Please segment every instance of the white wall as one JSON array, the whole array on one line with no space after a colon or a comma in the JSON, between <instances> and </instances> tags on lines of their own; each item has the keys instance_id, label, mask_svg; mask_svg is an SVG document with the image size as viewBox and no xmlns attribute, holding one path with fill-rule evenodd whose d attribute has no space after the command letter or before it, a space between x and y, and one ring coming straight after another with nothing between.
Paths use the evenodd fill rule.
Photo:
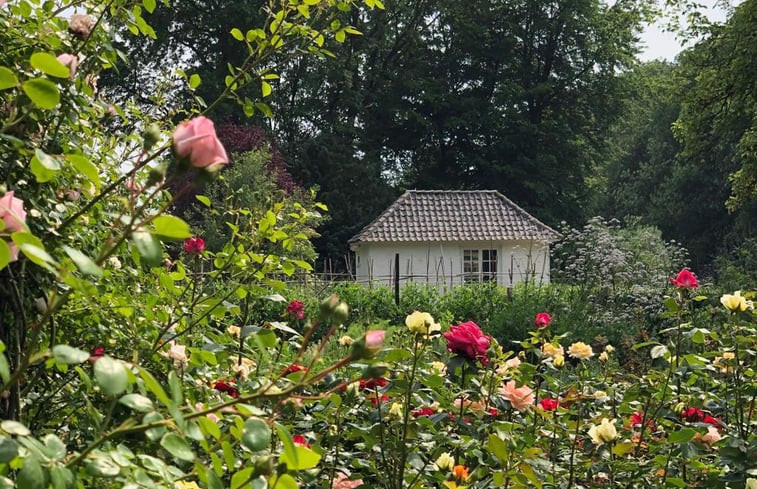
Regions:
<instances>
[{"instance_id":1,"label":"white wall","mask_svg":"<svg viewBox=\"0 0 757 489\"><path fill-rule=\"evenodd\" d=\"M512 285L532 276L536 283L549 283L549 247L545 242L531 241L470 241L468 242L397 243L361 243L353 244L356 260L357 281L365 283L372 282L376 284L393 285L395 253L399 253L400 285L410 281L435 284L440 286L463 283L462 259L464 249L496 249L498 258L497 269L497 282L501 285Z\"/></svg>"}]
</instances>

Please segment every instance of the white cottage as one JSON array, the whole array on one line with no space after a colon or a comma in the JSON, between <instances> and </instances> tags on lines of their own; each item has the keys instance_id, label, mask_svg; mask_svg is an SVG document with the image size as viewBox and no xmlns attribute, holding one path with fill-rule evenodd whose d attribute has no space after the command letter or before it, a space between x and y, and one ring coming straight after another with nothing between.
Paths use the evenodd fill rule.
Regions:
<instances>
[{"instance_id":1,"label":"white cottage","mask_svg":"<svg viewBox=\"0 0 757 489\"><path fill-rule=\"evenodd\" d=\"M526 280L538 283L548 283L550 266L549 245L561 237L558 233L532 216L500 193L492 190L470 191L433 191L412 190L406 192L377 218L349 240L351 250L355 253L356 277L359 282L392 285L398 277L400 285L410 281L443 285L488 281L507 286Z\"/></svg>"}]
</instances>

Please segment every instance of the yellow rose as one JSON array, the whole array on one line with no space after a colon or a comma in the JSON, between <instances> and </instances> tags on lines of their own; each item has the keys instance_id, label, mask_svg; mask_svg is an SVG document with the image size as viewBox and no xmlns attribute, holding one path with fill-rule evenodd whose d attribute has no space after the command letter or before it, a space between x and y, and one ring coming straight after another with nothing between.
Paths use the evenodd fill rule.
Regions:
<instances>
[{"instance_id":1,"label":"yellow rose","mask_svg":"<svg viewBox=\"0 0 757 489\"><path fill-rule=\"evenodd\" d=\"M447 452L443 452L437 459L435 463L439 470L452 470L455 464L454 458L451 454Z\"/></svg>"},{"instance_id":2,"label":"yellow rose","mask_svg":"<svg viewBox=\"0 0 757 489\"><path fill-rule=\"evenodd\" d=\"M606 345L604 350L609 354L613 353L615 350L615 349L612 345L608 344L609 345Z\"/></svg>"},{"instance_id":3,"label":"yellow rose","mask_svg":"<svg viewBox=\"0 0 757 489\"><path fill-rule=\"evenodd\" d=\"M550 343L545 343L542 347L542 353L544 356L554 358L558 355L564 355L564 351L563 347L559 345L555 346L554 344Z\"/></svg>"},{"instance_id":4,"label":"yellow rose","mask_svg":"<svg viewBox=\"0 0 757 489\"><path fill-rule=\"evenodd\" d=\"M402 418L403 414L403 405L400 403L395 402L391 404L389 411L389 415L398 418Z\"/></svg>"},{"instance_id":5,"label":"yellow rose","mask_svg":"<svg viewBox=\"0 0 757 489\"><path fill-rule=\"evenodd\" d=\"M436 361L431 363L431 368L436 371L442 375L446 373L446 364L442 362Z\"/></svg>"},{"instance_id":6,"label":"yellow rose","mask_svg":"<svg viewBox=\"0 0 757 489\"><path fill-rule=\"evenodd\" d=\"M609 359L609 357L606 351L603 351L598 357L601 362L607 362Z\"/></svg>"},{"instance_id":7,"label":"yellow rose","mask_svg":"<svg viewBox=\"0 0 757 489\"><path fill-rule=\"evenodd\" d=\"M565 363L565 360L563 355L558 355L554 357L553 362L552 362L554 367L559 368L563 367Z\"/></svg>"},{"instance_id":8,"label":"yellow rose","mask_svg":"<svg viewBox=\"0 0 757 489\"><path fill-rule=\"evenodd\" d=\"M237 326L233 325L230 325L227 329L227 333L231 335L233 337L239 337L239 336L241 332L241 328Z\"/></svg>"},{"instance_id":9,"label":"yellow rose","mask_svg":"<svg viewBox=\"0 0 757 489\"><path fill-rule=\"evenodd\" d=\"M753 302L746 299L745 297L741 296L741 291L735 291L733 295L727 294L723 295L720 300L723 305L728 309L732 311L738 311L742 312L753 309Z\"/></svg>"},{"instance_id":10,"label":"yellow rose","mask_svg":"<svg viewBox=\"0 0 757 489\"><path fill-rule=\"evenodd\" d=\"M594 353L590 345L588 345L582 342L574 342L568 349L568 353L571 357L583 360L590 358L594 355Z\"/></svg>"},{"instance_id":11,"label":"yellow rose","mask_svg":"<svg viewBox=\"0 0 757 489\"><path fill-rule=\"evenodd\" d=\"M617 431L614 425L616 420L609 421L604 417L599 425L592 425L588 433L592 440L596 445L600 445L604 443L608 443L614 440L618 437Z\"/></svg>"},{"instance_id":12,"label":"yellow rose","mask_svg":"<svg viewBox=\"0 0 757 489\"><path fill-rule=\"evenodd\" d=\"M350 346L354 343L354 339L352 337L345 335L346 336L342 336L339 340L339 344L342 346Z\"/></svg>"},{"instance_id":13,"label":"yellow rose","mask_svg":"<svg viewBox=\"0 0 757 489\"><path fill-rule=\"evenodd\" d=\"M406 326L413 332L428 337L431 333L441 331L441 326L437 323L435 323L433 317L428 313L416 311L407 316L405 322Z\"/></svg>"}]
</instances>

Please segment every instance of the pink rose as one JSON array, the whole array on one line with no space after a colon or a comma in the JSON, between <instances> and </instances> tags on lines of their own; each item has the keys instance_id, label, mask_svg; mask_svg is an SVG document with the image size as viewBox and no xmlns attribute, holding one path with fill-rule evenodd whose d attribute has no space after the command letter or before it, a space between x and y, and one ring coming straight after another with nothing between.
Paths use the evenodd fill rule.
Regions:
<instances>
[{"instance_id":1,"label":"pink rose","mask_svg":"<svg viewBox=\"0 0 757 489\"><path fill-rule=\"evenodd\" d=\"M184 251L189 255L196 255L200 254L204 251L205 247L205 243L203 239L199 237L192 237L185 240L183 247Z\"/></svg>"},{"instance_id":2,"label":"pink rose","mask_svg":"<svg viewBox=\"0 0 757 489\"><path fill-rule=\"evenodd\" d=\"M24 203L21 199L14 197L14 191L8 191L0 199L0 219L3 219L5 232L10 233L24 230L25 228L26 213L24 209Z\"/></svg>"},{"instance_id":3,"label":"pink rose","mask_svg":"<svg viewBox=\"0 0 757 489\"><path fill-rule=\"evenodd\" d=\"M385 336L385 331L381 330L373 330L367 332L365 336L365 344L366 348L371 349L380 349L384 340Z\"/></svg>"},{"instance_id":4,"label":"pink rose","mask_svg":"<svg viewBox=\"0 0 757 489\"><path fill-rule=\"evenodd\" d=\"M176 155L180 158L187 158L192 166L210 171L215 171L228 163L228 156L223 146L217 137L213 122L204 116L198 116L177 126L173 133L173 144Z\"/></svg>"},{"instance_id":5,"label":"pink rose","mask_svg":"<svg viewBox=\"0 0 757 489\"><path fill-rule=\"evenodd\" d=\"M723 436L719 433L718 429L712 426L708 426L708 432L701 436L701 440L706 444L711 445L721 440Z\"/></svg>"},{"instance_id":6,"label":"pink rose","mask_svg":"<svg viewBox=\"0 0 757 489\"><path fill-rule=\"evenodd\" d=\"M548 313L544 312L543 312L536 314L535 322L535 326L539 329L547 327L551 321L551 317Z\"/></svg>"},{"instance_id":7,"label":"pink rose","mask_svg":"<svg viewBox=\"0 0 757 489\"><path fill-rule=\"evenodd\" d=\"M535 398L532 389L524 385L524 386L516 388L516 384L514 380L511 380L502 387L500 389L500 394L511 403L512 406L519 411L526 411L534 402Z\"/></svg>"},{"instance_id":8,"label":"pink rose","mask_svg":"<svg viewBox=\"0 0 757 489\"><path fill-rule=\"evenodd\" d=\"M74 78L78 67L79 61L78 57L69 53L65 53L57 56L57 60L63 65L68 67L70 72L69 78L72 79Z\"/></svg>"},{"instance_id":9,"label":"pink rose","mask_svg":"<svg viewBox=\"0 0 757 489\"><path fill-rule=\"evenodd\" d=\"M353 489L363 485L363 480L361 479L349 480L347 475L341 472L337 474L337 475L333 481L330 489Z\"/></svg>"},{"instance_id":10,"label":"pink rose","mask_svg":"<svg viewBox=\"0 0 757 489\"><path fill-rule=\"evenodd\" d=\"M487 355L487 351L491 343L491 337L483 334L479 326L473 322L469 321L458 325L450 327L450 331L443 333L448 342L447 347L450 352L457 354L469 360L478 360L484 365L488 365L489 361Z\"/></svg>"},{"instance_id":11,"label":"pink rose","mask_svg":"<svg viewBox=\"0 0 757 489\"><path fill-rule=\"evenodd\" d=\"M686 289L693 289L698 288L699 284L697 278L690 270L682 269L675 278L669 278L670 283L676 287Z\"/></svg>"}]
</instances>

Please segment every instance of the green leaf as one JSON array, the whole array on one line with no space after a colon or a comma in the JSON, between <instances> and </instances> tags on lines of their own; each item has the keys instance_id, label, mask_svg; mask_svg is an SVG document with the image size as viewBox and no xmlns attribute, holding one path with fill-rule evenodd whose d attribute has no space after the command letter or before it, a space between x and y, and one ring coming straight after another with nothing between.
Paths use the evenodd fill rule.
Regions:
<instances>
[{"instance_id":1,"label":"green leaf","mask_svg":"<svg viewBox=\"0 0 757 489\"><path fill-rule=\"evenodd\" d=\"M65 364L77 364L82 363L88 360L90 355L85 351L66 345L61 344L53 347L52 350L53 356L57 362Z\"/></svg>"},{"instance_id":2,"label":"green leaf","mask_svg":"<svg viewBox=\"0 0 757 489\"><path fill-rule=\"evenodd\" d=\"M142 0L142 4L146 10L150 13L153 13L156 7L156 0Z\"/></svg>"},{"instance_id":3,"label":"green leaf","mask_svg":"<svg viewBox=\"0 0 757 489\"><path fill-rule=\"evenodd\" d=\"M143 368L139 368L139 374L145 383L145 387L157 397L159 401L166 405L170 405L171 401L165 391L160 384L154 377L150 372Z\"/></svg>"},{"instance_id":4,"label":"green leaf","mask_svg":"<svg viewBox=\"0 0 757 489\"><path fill-rule=\"evenodd\" d=\"M36 456L31 456L24 459L23 466L17 475L16 482L16 487L19 489L41 489L46 487L46 475Z\"/></svg>"},{"instance_id":5,"label":"green leaf","mask_svg":"<svg viewBox=\"0 0 757 489\"><path fill-rule=\"evenodd\" d=\"M190 228L188 224L178 217L167 215L163 215L153 219L153 224L155 228L155 234L164 240L183 240L192 236Z\"/></svg>"},{"instance_id":6,"label":"green leaf","mask_svg":"<svg viewBox=\"0 0 757 489\"><path fill-rule=\"evenodd\" d=\"M156 426L145 431L145 434L148 439L152 441L157 441L165 434L166 430L165 426ZM153 411L146 414L143 418L143 423L148 424L160 422L164 420L164 418L158 411Z\"/></svg>"},{"instance_id":7,"label":"green leaf","mask_svg":"<svg viewBox=\"0 0 757 489\"><path fill-rule=\"evenodd\" d=\"M3 90L15 87L18 83L18 80L16 76L13 71L6 67L0 65L0 90Z\"/></svg>"},{"instance_id":8,"label":"green leaf","mask_svg":"<svg viewBox=\"0 0 757 489\"><path fill-rule=\"evenodd\" d=\"M98 168L88 159L82 155L76 154L66 154L66 159L72 163L75 169L95 185L96 189L99 191L101 183Z\"/></svg>"},{"instance_id":9,"label":"green leaf","mask_svg":"<svg viewBox=\"0 0 757 489\"><path fill-rule=\"evenodd\" d=\"M136 411L142 412L151 411L154 407L152 401L148 398L139 394L133 393L131 394L127 394L123 396L119 399L119 403L120 403Z\"/></svg>"},{"instance_id":10,"label":"green leaf","mask_svg":"<svg viewBox=\"0 0 757 489\"><path fill-rule=\"evenodd\" d=\"M89 473L93 475L103 477L116 477L120 472L120 467L109 458L107 458L101 454L91 456L86 462L86 466Z\"/></svg>"},{"instance_id":11,"label":"green leaf","mask_svg":"<svg viewBox=\"0 0 757 489\"><path fill-rule=\"evenodd\" d=\"M126 370L121 362L108 356L102 356L94 363L94 372L97 383L105 395L110 396L115 396L122 393L127 388L128 382L128 378Z\"/></svg>"},{"instance_id":12,"label":"green leaf","mask_svg":"<svg viewBox=\"0 0 757 489\"><path fill-rule=\"evenodd\" d=\"M653 347L650 352L651 358L655 359L657 358L664 357L668 352L668 348L664 345L658 345L654 347Z\"/></svg>"},{"instance_id":13,"label":"green leaf","mask_svg":"<svg viewBox=\"0 0 757 489\"><path fill-rule=\"evenodd\" d=\"M294 447L297 458L293 462L286 451L279 459L279 463L285 463L290 470L307 470L315 467L319 462L321 458L321 455L304 446L296 445Z\"/></svg>"},{"instance_id":14,"label":"green leaf","mask_svg":"<svg viewBox=\"0 0 757 489\"><path fill-rule=\"evenodd\" d=\"M49 110L55 108L60 102L60 93L57 86L50 81L44 78L33 78L22 83L22 90L36 106L44 110Z\"/></svg>"},{"instance_id":15,"label":"green leaf","mask_svg":"<svg viewBox=\"0 0 757 489\"><path fill-rule=\"evenodd\" d=\"M54 460L61 460L66 456L67 450L65 445L55 434L49 434L44 436L42 440L44 444L44 452L46 456Z\"/></svg>"},{"instance_id":16,"label":"green leaf","mask_svg":"<svg viewBox=\"0 0 757 489\"><path fill-rule=\"evenodd\" d=\"M254 469L253 467L246 467L237 472L232 475L231 480L231 489L240 489L246 486L252 473ZM269 487L275 487L274 485Z\"/></svg>"},{"instance_id":17,"label":"green leaf","mask_svg":"<svg viewBox=\"0 0 757 489\"><path fill-rule=\"evenodd\" d=\"M290 433L283 425L277 424L275 427L277 435L283 446L283 453L280 458L285 458L290 465L288 466L291 468L295 467L299 464L298 455Z\"/></svg>"},{"instance_id":18,"label":"green leaf","mask_svg":"<svg viewBox=\"0 0 757 489\"><path fill-rule=\"evenodd\" d=\"M143 261L149 266L155 266L161 264L163 257L163 251L160 241L152 234L146 231L136 231L132 233L132 240Z\"/></svg>"},{"instance_id":19,"label":"green leaf","mask_svg":"<svg viewBox=\"0 0 757 489\"><path fill-rule=\"evenodd\" d=\"M281 475L273 475L269 482L269 487L274 487L278 489L298 489L299 487L297 482L291 475L287 474L283 474Z\"/></svg>"},{"instance_id":20,"label":"green leaf","mask_svg":"<svg viewBox=\"0 0 757 489\"><path fill-rule=\"evenodd\" d=\"M199 194L195 196L196 199L202 203L207 207L211 207L211 202L209 198L203 195L199 195Z\"/></svg>"},{"instance_id":21,"label":"green leaf","mask_svg":"<svg viewBox=\"0 0 757 489\"><path fill-rule=\"evenodd\" d=\"M83 274L99 277L103 277L103 271L92 259L80 251L64 245L63 249L69 257L73 260L77 267Z\"/></svg>"},{"instance_id":22,"label":"green leaf","mask_svg":"<svg viewBox=\"0 0 757 489\"><path fill-rule=\"evenodd\" d=\"M42 265L46 263L56 264L55 260L47 253L41 241L31 233L21 231L12 233L11 237L14 243L16 243L21 251L34 263L38 265Z\"/></svg>"},{"instance_id":23,"label":"green leaf","mask_svg":"<svg viewBox=\"0 0 757 489\"><path fill-rule=\"evenodd\" d=\"M40 71L48 75L59 78L68 78L70 75L70 69L64 65L54 56L48 53L42 52L38 52L31 55L30 60L31 66Z\"/></svg>"},{"instance_id":24,"label":"green leaf","mask_svg":"<svg viewBox=\"0 0 757 489\"><path fill-rule=\"evenodd\" d=\"M258 418L250 418L245 421L241 441L246 447L253 451L261 451L265 449L270 445L272 432L269 426L262 420Z\"/></svg>"},{"instance_id":25,"label":"green leaf","mask_svg":"<svg viewBox=\"0 0 757 489\"><path fill-rule=\"evenodd\" d=\"M612 453L620 457L624 456L634 450L636 445L631 442L623 442L615 444L612 449Z\"/></svg>"},{"instance_id":26,"label":"green leaf","mask_svg":"<svg viewBox=\"0 0 757 489\"><path fill-rule=\"evenodd\" d=\"M50 474L54 489L69 489L75 487L74 482L74 477L72 472L68 469L60 465L56 465L50 468Z\"/></svg>"},{"instance_id":27,"label":"green leaf","mask_svg":"<svg viewBox=\"0 0 757 489\"><path fill-rule=\"evenodd\" d=\"M6 267L10 263L11 257L11 253L10 248L8 244L5 240L0 240L0 270Z\"/></svg>"},{"instance_id":28,"label":"green leaf","mask_svg":"<svg viewBox=\"0 0 757 489\"><path fill-rule=\"evenodd\" d=\"M691 440L695 435L697 431L691 428L681 428L683 429L674 432L670 434L668 441L671 443L685 443Z\"/></svg>"},{"instance_id":29,"label":"green leaf","mask_svg":"<svg viewBox=\"0 0 757 489\"><path fill-rule=\"evenodd\" d=\"M201 416L197 419L199 424L205 433L210 435L217 440L220 440L221 436L221 432L216 422L212 421L206 416Z\"/></svg>"},{"instance_id":30,"label":"green leaf","mask_svg":"<svg viewBox=\"0 0 757 489\"><path fill-rule=\"evenodd\" d=\"M39 184L53 180L61 168L60 164L56 158L49 155L38 149L35 149L35 154L32 158L30 164L30 168L36 179Z\"/></svg>"},{"instance_id":31,"label":"green leaf","mask_svg":"<svg viewBox=\"0 0 757 489\"><path fill-rule=\"evenodd\" d=\"M237 28L233 28L230 32L232 36L235 39L239 41L243 41L244 39L244 35L241 30Z\"/></svg>"},{"instance_id":32,"label":"green leaf","mask_svg":"<svg viewBox=\"0 0 757 489\"><path fill-rule=\"evenodd\" d=\"M201 83L201 77L197 74L192 74L189 79L189 85L190 89L196 89Z\"/></svg>"},{"instance_id":33,"label":"green leaf","mask_svg":"<svg viewBox=\"0 0 757 489\"><path fill-rule=\"evenodd\" d=\"M270 84L264 81L261 84L261 86L262 96L265 97L269 96L272 92L272 88Z\"/></svg>"},{"instance_id":34,"label":"green leaf","mask_svg":"<svg viewBox=\"0 0 757 489\"><path fill-rule=\"evenodd\" d=\"M180 460L190 462L194 460L195 456L187 441L175 433L168 433L160 440L160 445L174 457Z\"/></svg>"},{"instance_id":35,"label":"green leaf","mask_svg":"<svg viewBox=\"0 0 757 489\"><path fill-rule=\"evenodd\" d=\"M7 463L14 459L18 454L18 445L13 439L6 437L0 437L0 463Z\"/></svg>"},{"instance_id":36,"label":"green leaf","mask_svg":"<svg viewBox=\"0 0 757 489\"><path fill-rule=\"evenodd\" d=\"M0 429L11 435L22 436L29 436L31 433L27 427L20 423L16 421L10 420L5 420L0 423Z\"/></svg>"},{"instance_id":37,"label":"green leaf","mask_svg":"<svg viewBox=\"0 0 757 489\"><path fill-rule=\"evenodd\" d=\"M493 453L503 464L507 462L508 458L508 453L505 442L497 436L491 433L488 438L487 447L491 453Z\"/></svg>"}]
</instances>

